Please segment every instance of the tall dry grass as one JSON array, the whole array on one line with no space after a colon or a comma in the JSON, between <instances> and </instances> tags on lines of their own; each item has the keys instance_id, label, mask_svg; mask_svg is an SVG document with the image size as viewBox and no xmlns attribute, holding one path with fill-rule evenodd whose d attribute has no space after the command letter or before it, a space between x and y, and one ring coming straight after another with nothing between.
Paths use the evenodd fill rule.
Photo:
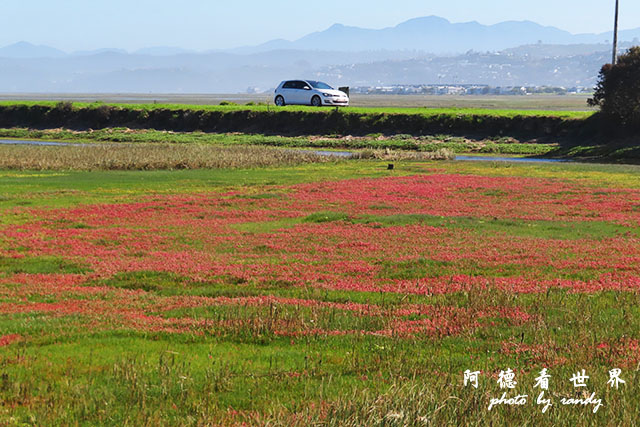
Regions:
<instances>
[{"instance_id":1,"label":"tall dry grass","mask_svg":"<svg viewBox=\"0 0 640 427\"><path fill-rule=\"evenodd\" d=\"M0 169L27 170L153 170L243 168L296 165L305 163L335 161L337 159L306 152L251 146L222 146L191 144L180 145L174 144L125 144L111 145L89 144L85 145L51 146L9 145L0 146Z\"/></svg>"}]
</instances>

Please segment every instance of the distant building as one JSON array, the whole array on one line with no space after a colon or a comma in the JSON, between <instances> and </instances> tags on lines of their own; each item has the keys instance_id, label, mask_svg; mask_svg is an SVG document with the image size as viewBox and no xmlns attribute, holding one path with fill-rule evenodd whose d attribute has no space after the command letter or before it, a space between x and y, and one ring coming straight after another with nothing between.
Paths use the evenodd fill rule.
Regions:
<instances>
[{"instance_id":1,"label":"distant building","mask_svg":"<svg viewBox=\"0 0 640 427\"><path fill-rule=\"evenodd\" d=\"M564 87L540 86L494 86L475 84L445 85L447 84L427 84L423 85L399 85L377 86L365 86L355 87L351 89L351 93L362 94L416 95L505 95L558 94L556 95L592 93L593 88L577 86L568 89Z\"/></svg>"}]
</instances>

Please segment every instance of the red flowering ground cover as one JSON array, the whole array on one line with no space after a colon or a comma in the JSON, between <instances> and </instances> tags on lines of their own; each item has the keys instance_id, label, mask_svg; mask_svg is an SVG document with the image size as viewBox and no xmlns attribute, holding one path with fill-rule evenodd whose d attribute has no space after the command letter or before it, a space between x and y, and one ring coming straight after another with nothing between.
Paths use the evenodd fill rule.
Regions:
<instances>
[{"instance_id":1,"label":"red flowering ground cover","mask_svg":"<svg viewBox=\"0 0 640 427\"><path fill-rule=\"evenodd\" d=\"M260 195L238 191L210 194L147 197L129 203L85 206L65 209L29 209L30 222L3 227L2 258L11 260L54 259L80 266L84 273L4 273L1 283L21 285L1 290L6 302L0 304L0 313L46 312L60 315L79 314L91 319L107 317L122 326L168 330L214 329L225 328L187 318L174 319L161 316L170 309L225 305L268 305L315 306L314 300L259 298L218 299L150 296L148 290L154 287L152 276L136 290L115 288L104 283L124 273L157 272L177 275L181 288L199 282L246 287L295 287L331 290L429 295L488 289L522 293L543 292L550 288L565 288L573 292L594 292L604 290L637 290L640 286L640 246L636 232L640 216L640 191L594 188L545 179L434 174L380 179L366 179L272 187ZM386 313L377 305L366 304L361 306L329 305L328 309L393 319L381 329L366 332L383 334L454 333L477 326L479 318L499 317L530 322L532 315L497 307L472 312L455 307L418 306ZM582 223L595 221L617 226L610 234L566 239L566 233ZM277 334L335 334L355 331L300 327L292 324L274 329ZM46 296L53 301L46 303L26 302L32 296ZM557 236L547 230L539 237L534 228L558 227ZM414 315L424 319L402 320ZM101 300L87 299L100 294Z\"/></svg>"},{"instance_id":2,"label":"red flowering ground cover","mask_svg":"<svg viewBox=\"0 0 640 427\"><path fill-rule=\"evenodd\" d=\"M415 175L237 188L222 192L135 195L119 202L56 208L11 207L5 211L25 220L0 225L0 317L11 333L0 332L0 347L23 345L53 334L57 340L88 332L93 334L123 332L178 335L205 340L281 340L292 345L301 339L340 340L375 340L382 349L386 340L414 353L416 342L427 343L436 358L448 339L464 343L457 365L480 358L483 370L494 371L498 360L514 361L523 369L569 365L576 354L584 361L631 366L640 360L636 338L626 336L619 327L608 329L603 312L618 316L610 297L629 305L623 316L632 333L638 326L633 302L640 291L640 190L618 186L605 187L584 180L455 174L426 169ZM23 325L36 319L58 322L55 331ZM570 330L560 331L562 322L575 322ZM486 344L493 341L493 356L487 358ZM544 334L557 326L559 330L553 338ZM589 321L590 333L576 325Z\"/></svg>"}]
</instances>

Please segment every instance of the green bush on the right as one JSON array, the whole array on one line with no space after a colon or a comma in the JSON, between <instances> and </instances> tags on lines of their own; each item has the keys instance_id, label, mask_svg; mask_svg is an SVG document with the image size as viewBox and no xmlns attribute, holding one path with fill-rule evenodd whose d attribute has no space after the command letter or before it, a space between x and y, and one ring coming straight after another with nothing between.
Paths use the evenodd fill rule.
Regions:
<instances>
[{"instance_id":1,"label":"green bush on the right","mask_svg":"<svg viewBox=\"0 0 640 427\"><path fill-rule=\"evenodd\" d=\"M599 78L593 98L588 99L589 106L599 106L603 115L611 122L629 128L640 128L640 45L629 49L627 53L620 56L616 64L605 64L600 71Z\"/></svg>"}]
</instances>

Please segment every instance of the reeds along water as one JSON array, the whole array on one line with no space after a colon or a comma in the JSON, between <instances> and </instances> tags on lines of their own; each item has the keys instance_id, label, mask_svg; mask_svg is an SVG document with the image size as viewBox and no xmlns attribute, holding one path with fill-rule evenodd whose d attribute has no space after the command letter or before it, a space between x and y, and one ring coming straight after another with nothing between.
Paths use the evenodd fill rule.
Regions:
<instances>
[{"instance_id":1,"label":"reeds along water","mask_svg":"<svg viewBox=\"0 0 640 427\"><path fill-rule=\"evenodd\" d=\"M447 149L440 149L434 152L409 152L389 150L363 150L346 157L338 157L310 151L251 146L222 146L198 144L93 144L49 146L43 145L0 145L0 169L27 170L151 170L242 168L296 165L306 163L334 162L346 159L411 160L453 160L455 156L454 151Z\"/></svg>"},{"instance_id":2,"label":"reeds along water","mask_svg":"<svg viewBox=\"0 0 640 427\"><path fill-rule=\"evenodd\" d=\"M124 145L108 144L51 146L8 145L0 147L0 168L19 170L53 170L57 169L88 170L144 170L218 168L240 168L265 167L283 165L294 165L306 163L336 161L335 158L297 151L251 146L235 146L229 147L195 144L176 145L170 144L128 144Z\"/></svg>"}]
</instances>

